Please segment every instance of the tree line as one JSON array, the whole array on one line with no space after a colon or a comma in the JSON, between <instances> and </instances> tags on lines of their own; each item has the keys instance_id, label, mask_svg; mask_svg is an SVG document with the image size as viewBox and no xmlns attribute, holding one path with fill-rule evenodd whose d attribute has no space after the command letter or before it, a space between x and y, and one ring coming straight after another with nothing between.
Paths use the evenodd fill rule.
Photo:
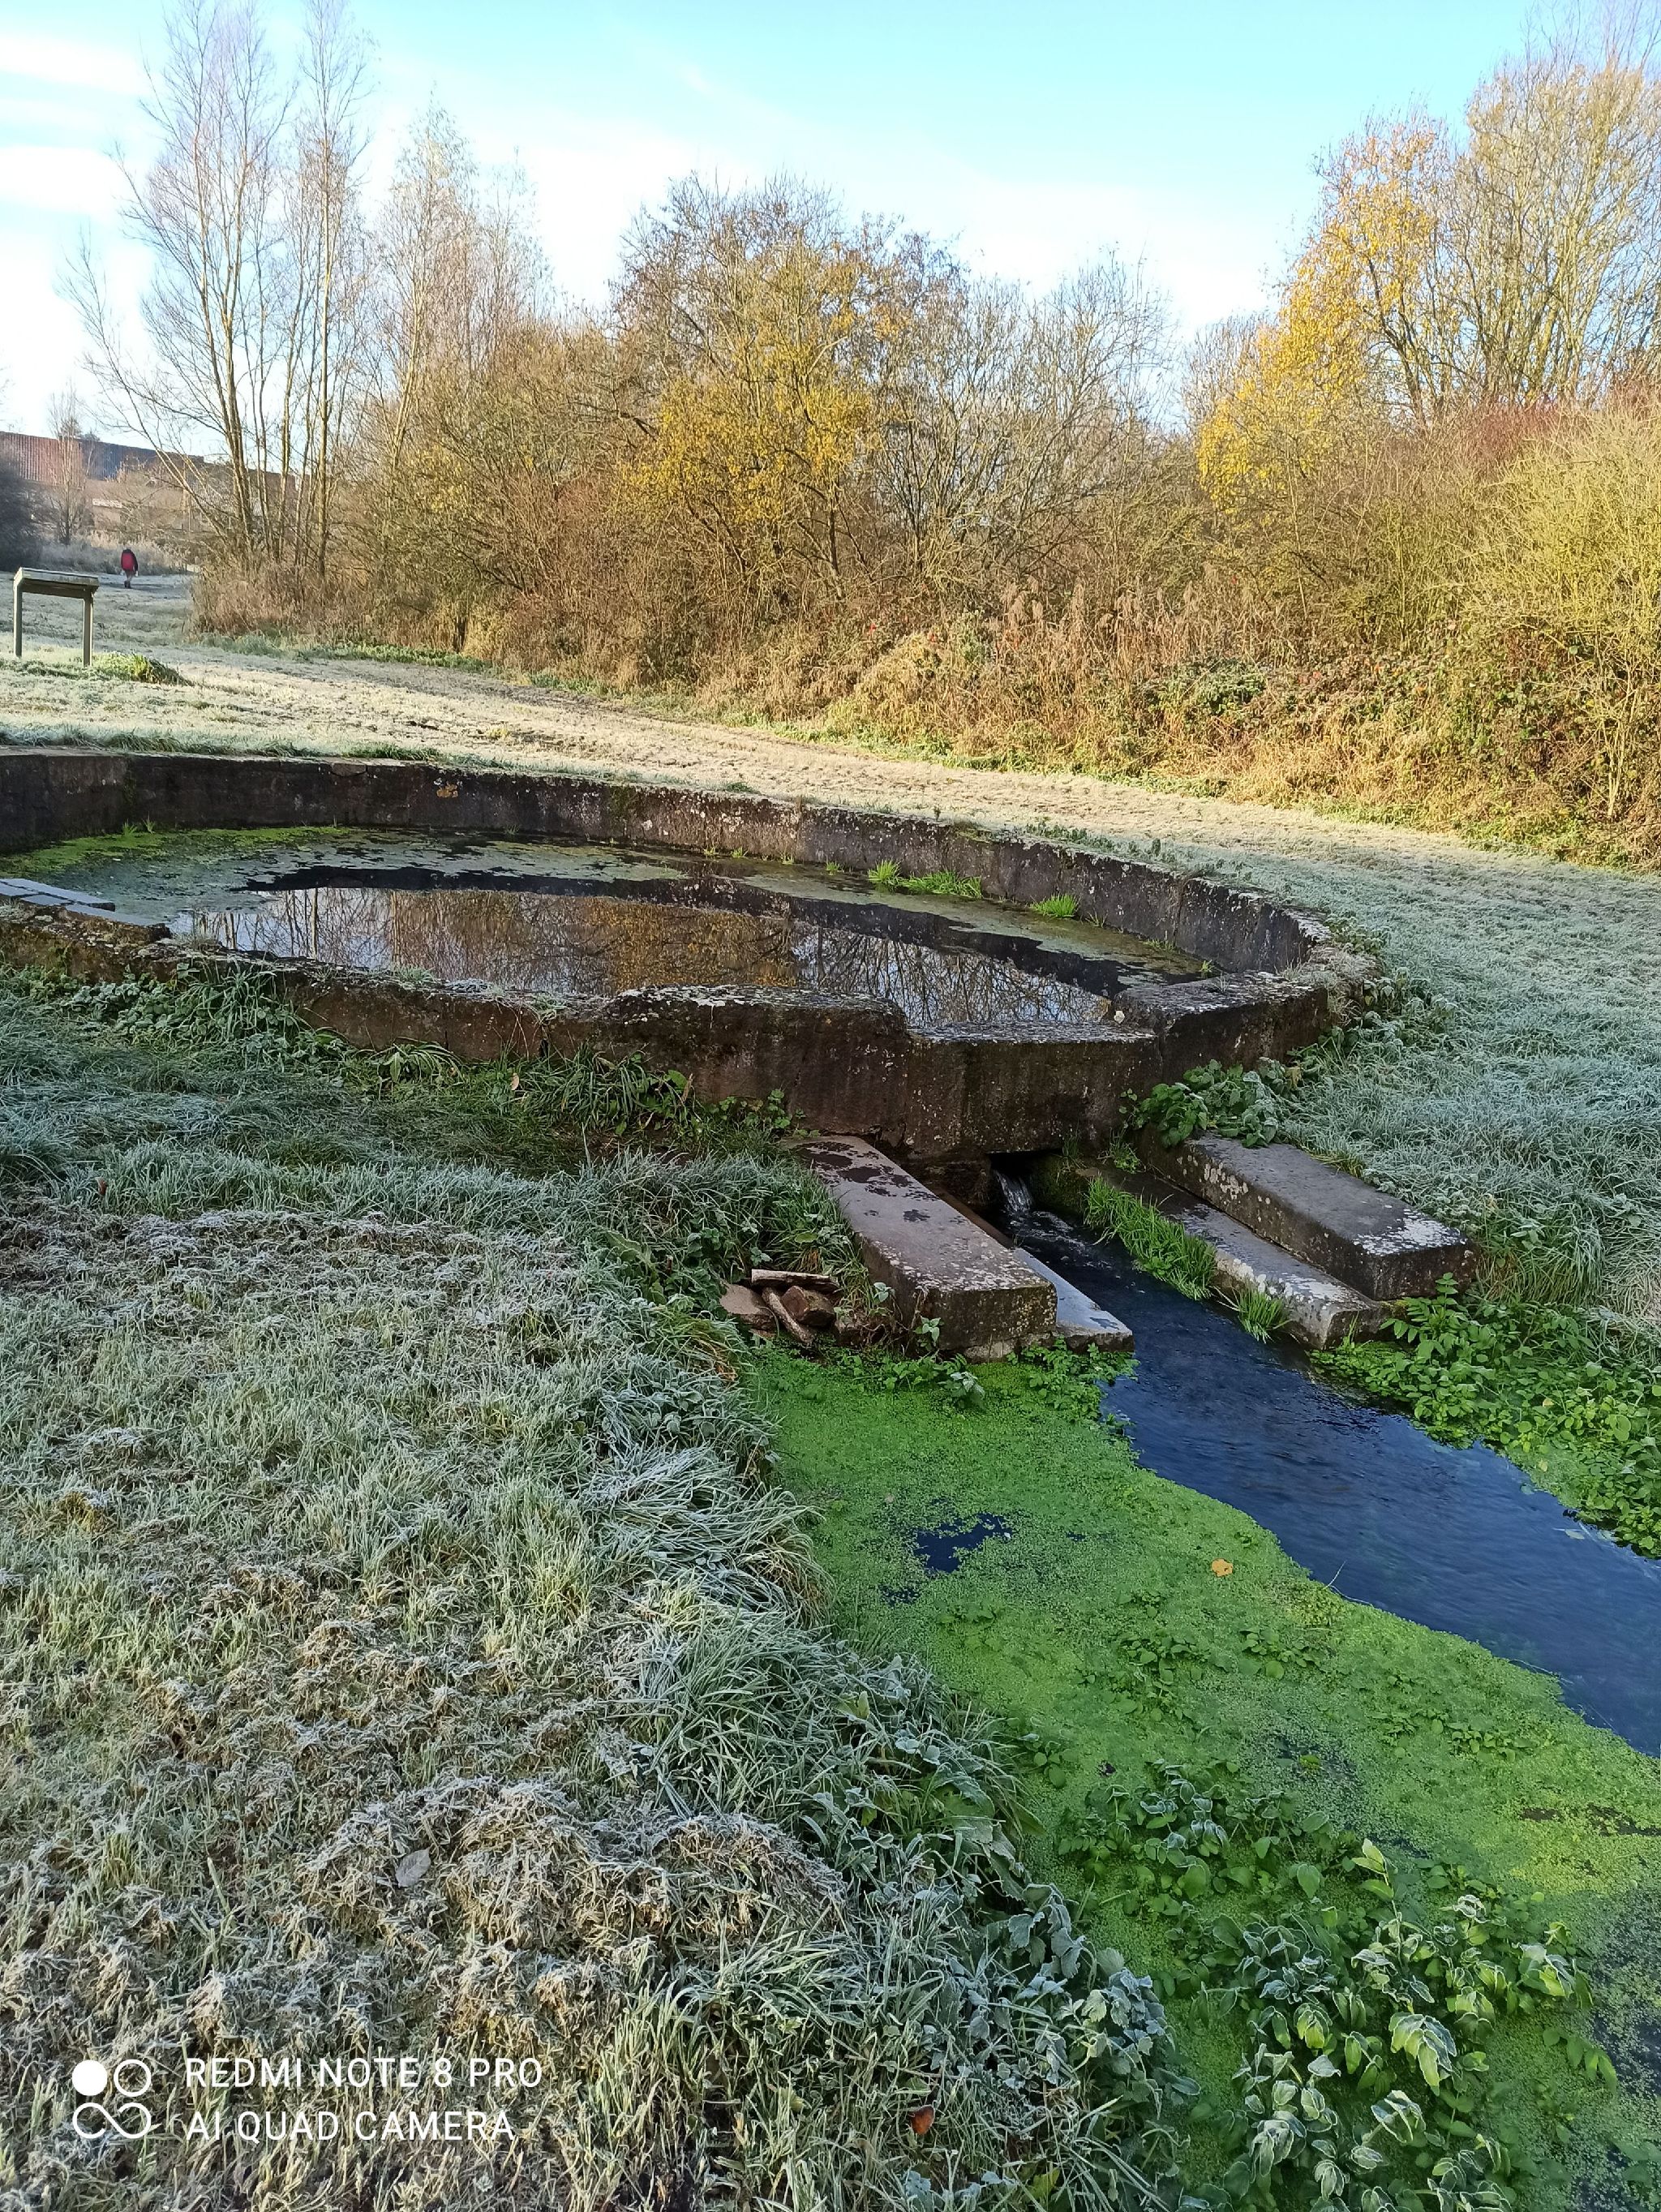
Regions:
<instances>
[{"instance_id":1,"label":"tree line","mask_svg":"<svg viewBox=\"0 0 1661 2212\"><path fill-rule=\"evenodd\" d=\"M1419 113L1376 118L1321 161L1318 208L1269 312L1177 342L1167 305L1145 273L1107 255L1044 295L975 273L941 244L790 179L733 192L689 178L632 225L605 304L577 310L556 299L522 186L485 172L441 111L423 118L372 204L368 70L341 0L314 0L297 65L281 68L252 8L182 0L152 92L156 157L129 177L129 220L154 269L137 333L123 329L89 258L72 277L101 387L136 431L164 453L208 446L224 465L180 475L199 514L208 621L310 623L967 742L1138 772L1242 753L1267 763L1271 704L1286 746L1289 672L1322 670L1323 714L1293 749L1335 776L1362 720L1384 728L1397 784L1425 781L1404 734L1434 732L1430 778L1549 776L1557 813L1628 826L1661 810L1652 738L1661 592L1661 76L1645 19L1538 41L1477 87L1458 126Z\"/></svg>"}]
</instances>

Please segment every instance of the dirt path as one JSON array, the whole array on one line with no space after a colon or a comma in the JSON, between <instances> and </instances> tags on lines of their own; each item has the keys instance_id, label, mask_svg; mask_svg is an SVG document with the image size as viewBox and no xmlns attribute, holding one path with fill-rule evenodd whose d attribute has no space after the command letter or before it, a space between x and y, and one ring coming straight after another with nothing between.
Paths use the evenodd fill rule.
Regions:
<instances>
[{"instance_id":1,"label":"dirt path","mask_svg":"<svg viewBox=\"0 0 1661 2212\"><path fill-rule=\"evenodd\" d=\"M238 653L183 639L188 580L143 579L130 593L106 586L97 605L98 649L162 654L188 681L178 690L84 681L69 642L78 637L79 607L29 602L30 658L0 680L0 731L16 742L123 740L257 746L270 741L319 750L420 750L544 768L570 766L633 777L797 795L915 813L941 812L990 825L1059 826L1117 842L1176 839L1221 854L1275 852L1359 857L1433 874L1452 864L1462 873L1554 872L1554 864L1476 852L1449 837L1345 822L1311 812L1155 792L1082 775L992 771L871 753L840 743L677 717L466 671L402 662ZM1620 882L1590 870L1555 868L1556 874Z\"/></svg>"}]
</instances>

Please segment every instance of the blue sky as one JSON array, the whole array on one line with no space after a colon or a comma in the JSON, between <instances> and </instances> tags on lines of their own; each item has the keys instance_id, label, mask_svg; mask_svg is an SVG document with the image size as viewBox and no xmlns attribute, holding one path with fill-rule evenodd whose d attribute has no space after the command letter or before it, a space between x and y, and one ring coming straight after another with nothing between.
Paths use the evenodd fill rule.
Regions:
<instances>
[{"instance_id":1,"label":"blue sky","mask_svg":"<svg viewBox=\"0 0 1661 2212\"><path fill-rule=\"evenodd\" d=\"M1239 0L1033 1L1024 9L972 0L845 0L826 10L748 0L598 5L561 0L359 0L358 18L373 43L379 162L435 93L490 161L523 165L556 280L574 296L602 296L621 226L674 177L694 167L737 184L785 168L833 185L852 207L892 214L951 240L979 266L1043 284L1105 247L1143 261L1188 326L1257 305L1310 213L1315 155L1373 112L1414 103L1455 115L1476 82L1522 38L1526 9L1509 0ZM143 265L121 237L112 144L142 160L143 61L161 47L163 0L85 0L53 15L13 2L0 21L0 425L43 429L48 395L79 370L80 338L55 276L84 224L109 264L118 298L136 298ZM280 45L293 9L276 0L269 11Z\"/></svg>"}]
</instances>

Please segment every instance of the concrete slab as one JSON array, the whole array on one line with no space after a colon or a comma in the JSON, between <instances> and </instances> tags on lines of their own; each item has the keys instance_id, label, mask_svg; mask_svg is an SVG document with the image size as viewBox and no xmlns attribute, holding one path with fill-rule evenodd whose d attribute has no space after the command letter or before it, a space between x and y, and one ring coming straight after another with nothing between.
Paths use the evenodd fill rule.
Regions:
<instances>
[{"instance_id":1,"label":"concrete slab","mask_svg":"<svg viewBox=\"0 0 1661 2212\"><path fill-rule=\"evenodd\" d=\"M1285 1309L1284 1334L1307 1349L1320 1349L1348 1338L1377 1334L1386 1318L1383 1306L1324 1270L1277 1248L1238 1220L1152 1174L1100 1170L1107 1179L1159 1210L1213 1249L1215 1289L1224 1298L1251 1290L1276 1297Z\"/></svg>"},{"instance_id":2,"label":"concrete slab","mask_svg":"<svg viewBox=\"0 0 1661 2212\"><path fill-rule=\"evenodd\" d=\"M1000 1359L1030 1344L1049 1341L1057 1332L1056 1288L1024 1255L1008 1249L868 1142L853 1136L826 1136L803 1144L800 1155L825 1185L846 1221L871 1278L889 1286L895 1317L910 1330L929 1318L939 1321L939 1350L973 1359Z\"/></svg>"},{"instance_id":3,"label":"concrete slab","mask_svg":"<svg viewBox=\"0 0 1661 2212\"><path fill-rule=\"evenodd\" d=\"M1130 1354L1134 1349L1133 1331L1108 1310L1095 1304L1084 1292L1032 1254L1022 1251L1021 1257L1054 1286L1056 1297L1055 1333L1070 1350L1085 1352L1094 1349L1111 1354Z\"/></svg>"},{"instance_id":4,"label":"concrete slab","mask_svg":"<svg viewBox=\"0 0 1661 2212\"><path fill-rule=\"evenodd\" d=\"M1134 1336L1130 1328L1030 1252L1021 1249L1019 1255L1028 1266L1052 1284L1057 1295L1056 1334L1070 1350L1100 1349L1106 1352L1128 1354L1134 1350ZM949 1191L931 1185L933 1193L1005 1249L1016 1249L1011 1238Z\"/></svg>"},{"instance_id":5,"label":"concrete slab","mask_svg":"<svg viewBox=\"0 0 1661 2212\"><path fill-rule=\"evenodd\" d=\"M98 911L113 911L113 902L70 889L21 878L0 876L0 898L18 899L41 905L73 908L85 908Z\"/></svg>"},{"instance_id":6,"label":"concrete slab","mask_svg":"<svg viewBox=\"0 0 1661 2212\"><path fill-rule=\"evenodd\" d=\"M1142 1154L1154 1171L1296 1257L1341 1279L1377 1301L1431 1293L1444 1275L1465 1283L1474 1275L1477 1255L1462 1235L1409 1206L1288 1143L1252 1147L1219 1135L1203 1135L1168 1149L1150 1140Z\"/></svg>"}]
</instances>

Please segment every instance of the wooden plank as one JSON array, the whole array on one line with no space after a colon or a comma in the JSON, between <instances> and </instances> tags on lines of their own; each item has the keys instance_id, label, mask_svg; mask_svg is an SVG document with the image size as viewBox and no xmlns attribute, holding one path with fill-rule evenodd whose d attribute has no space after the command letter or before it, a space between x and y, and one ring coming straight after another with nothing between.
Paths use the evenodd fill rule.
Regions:
<instances>
[{"instance_id":1,"label":"wooden plank","mask_svg":"<svg viewBox=\"0 0 1661 2212\"><path fill-rule=\"evenodd\" d=\"M20 569L14 580L15 592L39 595L81 599L88 604L99 588L98 579L33 574Z\"/></svg>"}]
</instances>

